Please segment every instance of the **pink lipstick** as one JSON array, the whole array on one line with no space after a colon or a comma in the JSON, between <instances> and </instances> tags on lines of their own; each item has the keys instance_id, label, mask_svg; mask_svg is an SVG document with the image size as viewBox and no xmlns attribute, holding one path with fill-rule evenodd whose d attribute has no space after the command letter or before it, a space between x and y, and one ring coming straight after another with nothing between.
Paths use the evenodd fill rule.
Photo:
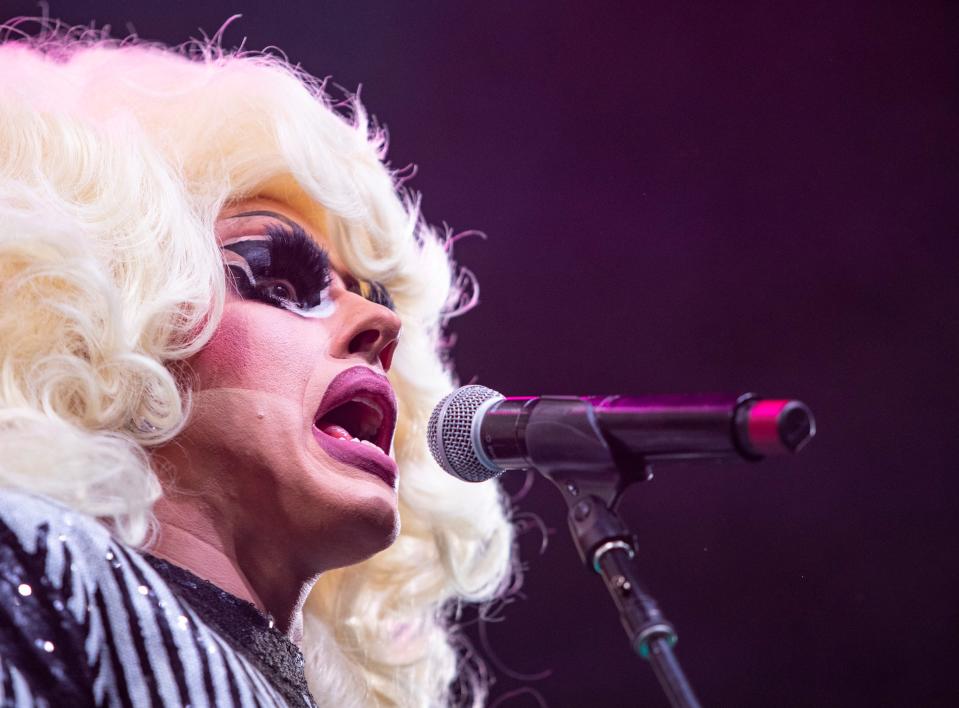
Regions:
<instances>
[{"instance_id":1,"label":"pink lipstick","mask_svg":"<svg viewBox=\"0 0 959 708\"><path fill-rule=\"evenodd\" d=\"M355 366L340 373L330 383L314 417L313 434L321 448L332 458L380 477L391 487L395 487L397 472L396 462L388 455L396 422L396 405L395 396L387 378L364 366Z\"/></svg>"}]
</instances>

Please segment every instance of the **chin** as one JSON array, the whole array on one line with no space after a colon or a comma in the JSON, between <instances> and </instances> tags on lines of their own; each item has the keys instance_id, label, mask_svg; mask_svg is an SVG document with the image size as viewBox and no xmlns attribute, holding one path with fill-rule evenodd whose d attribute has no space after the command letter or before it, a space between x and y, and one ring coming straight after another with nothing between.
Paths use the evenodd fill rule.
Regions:
<instances>
[{"instance_id":1,"label":"chin","mask_svg":"<svg viewBox=\"0 0 959 708\"><path fill-rule=\"evenodd\" d=\"M325 449L316 445L315 439L308 442L306 453L301 459L305 468L300 479L308 480L309 490L301 488L304 498L309 498L306 517L298 515L310 524L317 521L311 543L323 556L323 569L337 568L359 563L391 546L399 535L400 525L395 461L382 454L377 455L388 460L391 471L389 475L382 474L383 462L378 460L375 465L365 464L367 460L348 458L352 464L330 457ZM347 443L348 448L356 447L355 443Z\"/></svg>"},{"instance_id":2,"label":"chin","mask_svg":"<svg viewBox=\"0 0 959 708\"><path fill-rule=\"evenodd\" d=\"M365 472L335 464L325 468L313 469L311 475L303 475L311 481L306 485L299 484L299 494L292 489L288 498L292 503L286 510L292 514L288 520L300 529L294 536L303 539L302 548L309 548L315 551L316 570L322 571L352 565L363 561L391 546L398 536L400 527L397 491L382 480Z\"/></svg>"},{"instance_id":3,"label":"chin","mask_svg":"<svg viewBox=\"0 0 959 708\"><path fill-rule=\"evenodd\" d=\"M397 539L399 532L399 523L398 518L395 518L388 526L384 525L357 544L355 560L347 564L359 563L389 548Z\"/></svg>"},{"instance_id":4,"label":"chin","mask_svg":"<svg viewBox=\"0 0 959 708\"><path fill-rule=\"evenodd\" d=\"M349 522L344 524L332 534L326 531L326 539L320 542L324 558L325 569L339 568L359 563L390 547L398 536L400 528L400 519L395 503L386 503L383 499L365 500L363 504L357 506L350 515Z\"/></svg>"},{"instance_id":5,"label":"chin","mask_svg":"<svg viewBox=\"0 0 959 708\"><path fill-rule=\"evenodd\" d=\"M350 526L353 530L353 537L357 545L368 549L367 557L383 550L393 544L399 534L400 524L396 495L393 490L389 490L389 495L377 495L363 499L361 503L356 505L353 510L356 515Z\"/></svg>"}]
</instances>

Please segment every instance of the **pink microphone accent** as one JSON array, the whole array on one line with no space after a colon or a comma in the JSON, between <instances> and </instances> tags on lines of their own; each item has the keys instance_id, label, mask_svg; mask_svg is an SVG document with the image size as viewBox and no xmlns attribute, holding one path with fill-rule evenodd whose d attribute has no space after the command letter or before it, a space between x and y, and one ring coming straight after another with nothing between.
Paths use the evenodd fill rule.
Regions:
<instances>
[{"instance_id":1,"label":"pink microphone accent","mask_svg":"<svg viewBox=\"0 0 959 708\"><path fill-rule=\"evenodd\" d=\"M779 417L783 410L791 401L787 400L760 400L749 410L747 428L750 445L757 453L764 455L776 455L792 452L784 444L781 438L779 428Z\"/></svg>"}]
</instances>

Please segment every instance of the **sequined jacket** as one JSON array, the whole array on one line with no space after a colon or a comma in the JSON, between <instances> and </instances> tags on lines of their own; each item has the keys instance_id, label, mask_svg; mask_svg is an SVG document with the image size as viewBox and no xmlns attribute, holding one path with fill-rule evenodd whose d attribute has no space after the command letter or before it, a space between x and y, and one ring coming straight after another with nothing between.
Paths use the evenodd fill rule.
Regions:
<instances>
[{"instance_id":1,"label":"sequined jacket","mask_svg":"<svg viewBox=\"0 0 959 708\"><path fill-rule=\"evenodd\" d=\"M171 564L137 552L113 539L105 528L93 519L45 498L5 490L0 493L0 700L3 706L264 706L314 706L304 679L302 654L255 607Z\"/></svg>"}]
</instances>

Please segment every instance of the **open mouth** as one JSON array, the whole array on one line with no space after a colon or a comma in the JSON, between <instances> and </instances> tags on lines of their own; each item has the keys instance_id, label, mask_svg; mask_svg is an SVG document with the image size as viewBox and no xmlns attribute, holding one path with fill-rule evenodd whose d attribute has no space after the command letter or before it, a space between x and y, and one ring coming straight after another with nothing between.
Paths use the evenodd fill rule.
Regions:
<instances>
[{"instance_id":1,"label":"open mouth","mask_svg":"<svg viewBox=\"0 0 959 708\"><path fill-rule=\"evenodd\" d=\"M367 394L360 393L330 410L317 419L314 424L320 431L334 438L364 444L388 454L393 425L387 402Z\"/></svg>"},{"instance_id":2,"label":"open mouth","mask_svg":"<svg viewBox=\"0 0 959 708\"><path fill-rule=\"evenodd\" d=\"M338 375L331 383L314 420L314 427L323 434L338 440L349 441L375 449L388 456L396 418L396 405L392 390L386 379L363 367L354 367Z\"/></svg>"}]
</instances>

